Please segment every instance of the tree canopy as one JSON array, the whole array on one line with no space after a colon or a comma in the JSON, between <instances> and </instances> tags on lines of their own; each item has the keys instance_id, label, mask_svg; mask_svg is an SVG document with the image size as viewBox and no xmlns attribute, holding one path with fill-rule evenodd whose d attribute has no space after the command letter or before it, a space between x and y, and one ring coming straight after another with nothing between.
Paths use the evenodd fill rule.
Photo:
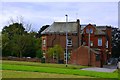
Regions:
<instances>
[{"instance_id":1,"label":"tree canopy","mask_svg":"<svg viewBox=\"0 0 120 80\"><path fill-rule=\"evenodd\" d=\"M37 55L40 54L41 56L39 58L43 57L42 56L41 47L41 40L40 38L36 38L37 33L35 32L27 32L24 27L22 23L14 23L12 24L8 25L10 26L5 26L2 30L2 55L5 56L12 56L21 57L19 58L24 57L38 57Z\"/></svg>"},{"instance_id":2,"label":"tree canopy","mask_svg":"<svg viewBox=\"0 0 120 80\"><path fill-rule=\"evenodd\" d=\"M112 28L112 57L120 57L120 29L118 28Z\"/></svg>"},{"instance_id":3,"label":"tree canopy","mask_svg":"<svg viewBox=\"0 0 120 80\"><path fill-rule=\"evenodd\" d=\"M42 26L38 32L37 37L41 37L41 32L45 30L45 29L49 27L49 25L46 25Z\"/></svg>"}]
</instances>

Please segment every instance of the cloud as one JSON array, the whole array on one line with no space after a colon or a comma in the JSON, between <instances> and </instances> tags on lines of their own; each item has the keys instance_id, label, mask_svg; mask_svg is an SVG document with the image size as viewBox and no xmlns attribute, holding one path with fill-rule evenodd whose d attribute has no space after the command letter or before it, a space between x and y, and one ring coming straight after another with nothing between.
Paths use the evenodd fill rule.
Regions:
<instances>
[{"instance_id":1,"label":"cloud","mask_svg":"<svg viewBox=\"0 0 120 80\"><path fill-rule=\"evenodd\" d=\"M117 22L118 12L117 2L104 2L100 3L96 2L39 2L41 3L37 2L3 2L2 5L2 14L0 14L0 16L1 18L2 15L2 19L0 18L0 21L2 21L0 27L2 27L7 24L7 20L8 22L10 17L11 17L15 18L19 16L25 17L24 18L25 21L30 23L34 25L32 27L37 31L38 31L40 27L47 24L51 24L55 21L65 21L65 14L68 14L69 20L70 21L75 21L77 17L78 18L79 18L81 22L81 24L95 23L97 25L110 25L118 27L117 26Z\"/></svg>"}]
</instances>

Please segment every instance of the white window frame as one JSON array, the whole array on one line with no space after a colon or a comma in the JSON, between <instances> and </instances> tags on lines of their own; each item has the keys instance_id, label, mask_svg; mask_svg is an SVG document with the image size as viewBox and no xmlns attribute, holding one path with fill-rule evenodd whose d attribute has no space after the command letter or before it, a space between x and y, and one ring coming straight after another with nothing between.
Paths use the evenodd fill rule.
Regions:
<instances>
[{"instance_id":1,"label":"white window frame","mask_svg":"<svg viewBox=\"0 0 120 80\"><path fill-rule=\"evenodd\" d=\"M43 54L46 54L45 51L46 50L43 50Z\"/></svg>"},{"instance_id":2,"label":"white window frame","mask_svg":"<svg viewBox=\"0 0 120 80\"><path fill-rule=\"evenodd\" d=\"M69 60L71 56L71 51L67 51L68 52L67 55L67 60ZM64 61L66 61L66 50L64 52Z\"/></svg>"},{"instance_id":3,"label":"white window frame","mask_svg":"<svg viewBox=\"0 0 120 80\"><path fill-rule=\"evenodd\" d=\"M106 48L108 48L108 39L106 42Z\"/></svg>"},{"instance_id":4,"label":"white window frame","mask_svg":"<svg viewBox=\"0 0 120 80\"><path fill-rule=\"evenodd\" d=\"M91 33L93 33L93 29L91 27L90 32Z\"/></svg>"},{"instance_id":5,"label":"white window frame","mask_svg":"<svg viewBox=\"0 0 120 80\"><path fill-rule=\"evenodd\" d=\"M93 46L94 45L93 41L90 41L90 46Z\"/></svg>"},{"instance_id":6,"label":"white window frame","mask_svg":"<svg viewBox=\"0 0 120 80\"><path fill-rule=\"evenodd\" d=\"M98 46L102 46L102 38L98 38Z\"/></svg>"},{"instance_id":7,"label":"white window frame","mask_svg":"<svg viewBox=\"0 0 120 80\"><path fill-rule=\"evenodd\" d=\"M43 57L44 58L46 58L45 54Z\"/></svg>"},{"instance_id":8,"label":"white window frame","mask_svg":"<svg viewBox=\"0 0 120 80\"><path fill-rule=\"evenodd\" d=\"M72 40L73 39L69 38L67 40L67 46L72 46Z\"/></svg>"},{"instance_id":9,"label":"white window frame","mask_svg":"<svg viewBox=\"0 0 120 80\"><path fill-rule=\"evenodd\" d=\"M46 45L46 39L43 39L43 43L42 41L44 48Z\"/></svg>"},{"instance_id":10,"label":"white window frame","mask_svg":"<svg viewBox=\"0 0 120 80\"><path fill-rule=\"evenodd\" d=\"M86 42L83 42L83 45L86 45Z\"/></svg>"},{"instance_id":11,"label":"white window frame","mask_svg":"<svg viewBox=\"0 0 120 80\"><path fill-rule=\"evenodd\" d=\"M89 33L89 29L87 27L86 32L87 33Z\"/></svg>"}]
</instances>

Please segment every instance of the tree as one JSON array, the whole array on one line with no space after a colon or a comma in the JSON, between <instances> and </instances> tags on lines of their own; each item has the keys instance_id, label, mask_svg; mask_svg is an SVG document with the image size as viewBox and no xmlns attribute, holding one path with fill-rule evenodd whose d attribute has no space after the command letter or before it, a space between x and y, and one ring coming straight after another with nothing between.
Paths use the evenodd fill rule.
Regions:
<instances>
[{"instance_id":1,"label":"tree","mask_svg":"<svg viewBox=\"0 0 120 80\"><path fill-rule=\"evenodd\" d=\"M37 37L41 37L41 32L45 30L45 29L49 27L49 25L46 25L42 26L38 32Z\"/></svg>"},{"instance_id":2,"label":"tree","mask_svg":"<svg viewBox=\"0 0 120 80\"><path fill-rule=\"evenodd\" d=\"M48 56L51 57L53 56L53 60L56 59L57 59L58 64L59 62L59 61L63 53L63 49L60 45L55 45L53 48L49 48L47 54L48 52Z\"/></svg>"},{"instance_id":3,"label":"tree","mask_svg":"<svg viewBox=\"0 0 120 80\"><path fill-rule=\"evenodd\" d=\"M43 57L43 53L41 47L42 49L42 39L40 38L36 38L35 42L36 54L37 59L38 58L42 58Z\"/></svg>"},{"instance_id":4,"label":"tree","mask_svg":"<svg viewBox=\"0 0 120 80\"><path fill-rule=\"evenodd\" d=\"M119 50L120 52L119 48L120 50L120 29L118 28L112 28L112 57L119 57L120 55Z\"/></svg>"},{"instance_id":5,"label":"tree","mask_svg":"<svg viewBox=\"0 0 120 80\"><path fill-rule=\"evenodd\" d=\"M0 32L0 57L2 57L2 37Z\"/></svg>"},{"instance_id":6,"label":"tree","mask_svg":"<svg viewBox=\"0 0 120 80\"><path fill-rule=\"evenodd\" d=\"M3 45L3 49L2 47L3 52L3 56L16 56L21 58L23 56L28 56L35 57L36 55L35 48L35 44L34 44L36 37L34 37L32 33L29 32L31 28L31 24L26 24L26 26L22 20L20 20L17 22L15 22L12 18L11 20L11 24L9 26L5 26L2 30L2 36L3 40L2 38Z\"/></svg>"},{"instance_id":7,"label":"tree","mask_svg":"<svg viewBox=\"0 0 120 80\"><path fill-rule=\"evenodd\" d=\"M23 49L25 45L23 44L26 44L26 39L25 34L27 34L27 31L26 33L25 29L21 23L20 24L18 23L14 23L8 26L6 26L2 29L3 41L2 39L3 43L3 50L4 54L8 52L12 54L9 55L14 55L14 53L19 53L20 58L22 55Z\"/></svg>"}]
</instances>

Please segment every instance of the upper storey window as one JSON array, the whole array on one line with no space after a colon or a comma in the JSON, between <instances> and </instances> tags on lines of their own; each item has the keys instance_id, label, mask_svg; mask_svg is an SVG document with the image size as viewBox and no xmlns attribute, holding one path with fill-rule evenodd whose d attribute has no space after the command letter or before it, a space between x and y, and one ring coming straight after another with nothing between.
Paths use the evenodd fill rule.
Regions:
<instances>
[{"instance_id":1,"label":"upper storey window","mask_svg":"<svg viewBox=\"0 0 120 80\"><path fill-rule=\"evenodd\" d=\"M98 38L98 46L102 46L102 38Z\"/></svg>"},{"instance_id":2,"label":"upper storey window","mask_svg":"<svg viewBox=\"0 0 120 80\"><path fill-rule=\"evenodd\" d=\"M67 39L67 46L72 46L72 39L68 38L70 39Z\"/></svg>"},{"instance_id":3,"label":"upper storey window","mask_svg":"<svg viewBox=\"0 0 120 80\"><path fill-rule=\"evenodd\" d=\"M89 29L86 29L86 33L89 33Z\"/></svg>"},{"instance_id":4,"label":"upper storey window","mask_svg":"<svg viewBox=\"0 0 120 80\"><path fill-rule=\"evenodd\" d=\"M90 33L93 33L93 29L90 29Z\"/></svg>"},{"instance_id":5,"label":"upper storey window","mask_svg":"<svg viewBox=\"0 0 120 80\"><path fill-rule=\"evenodd\" d=\"M90 29L86 29L86 33L88 33L92 34L93 33L93 29L92 28Z\"/></svg>"},{"instance_id":6,"label":"upper storey window","mask_svg":"<svg viewBox=\"0 0 120 80\"><path fill-rule=\"evenodd\" d=\"M42 41L44 48L46 45L46 41L47 40L43 39L43 43Z\"/></svg>"}]
</instances>

